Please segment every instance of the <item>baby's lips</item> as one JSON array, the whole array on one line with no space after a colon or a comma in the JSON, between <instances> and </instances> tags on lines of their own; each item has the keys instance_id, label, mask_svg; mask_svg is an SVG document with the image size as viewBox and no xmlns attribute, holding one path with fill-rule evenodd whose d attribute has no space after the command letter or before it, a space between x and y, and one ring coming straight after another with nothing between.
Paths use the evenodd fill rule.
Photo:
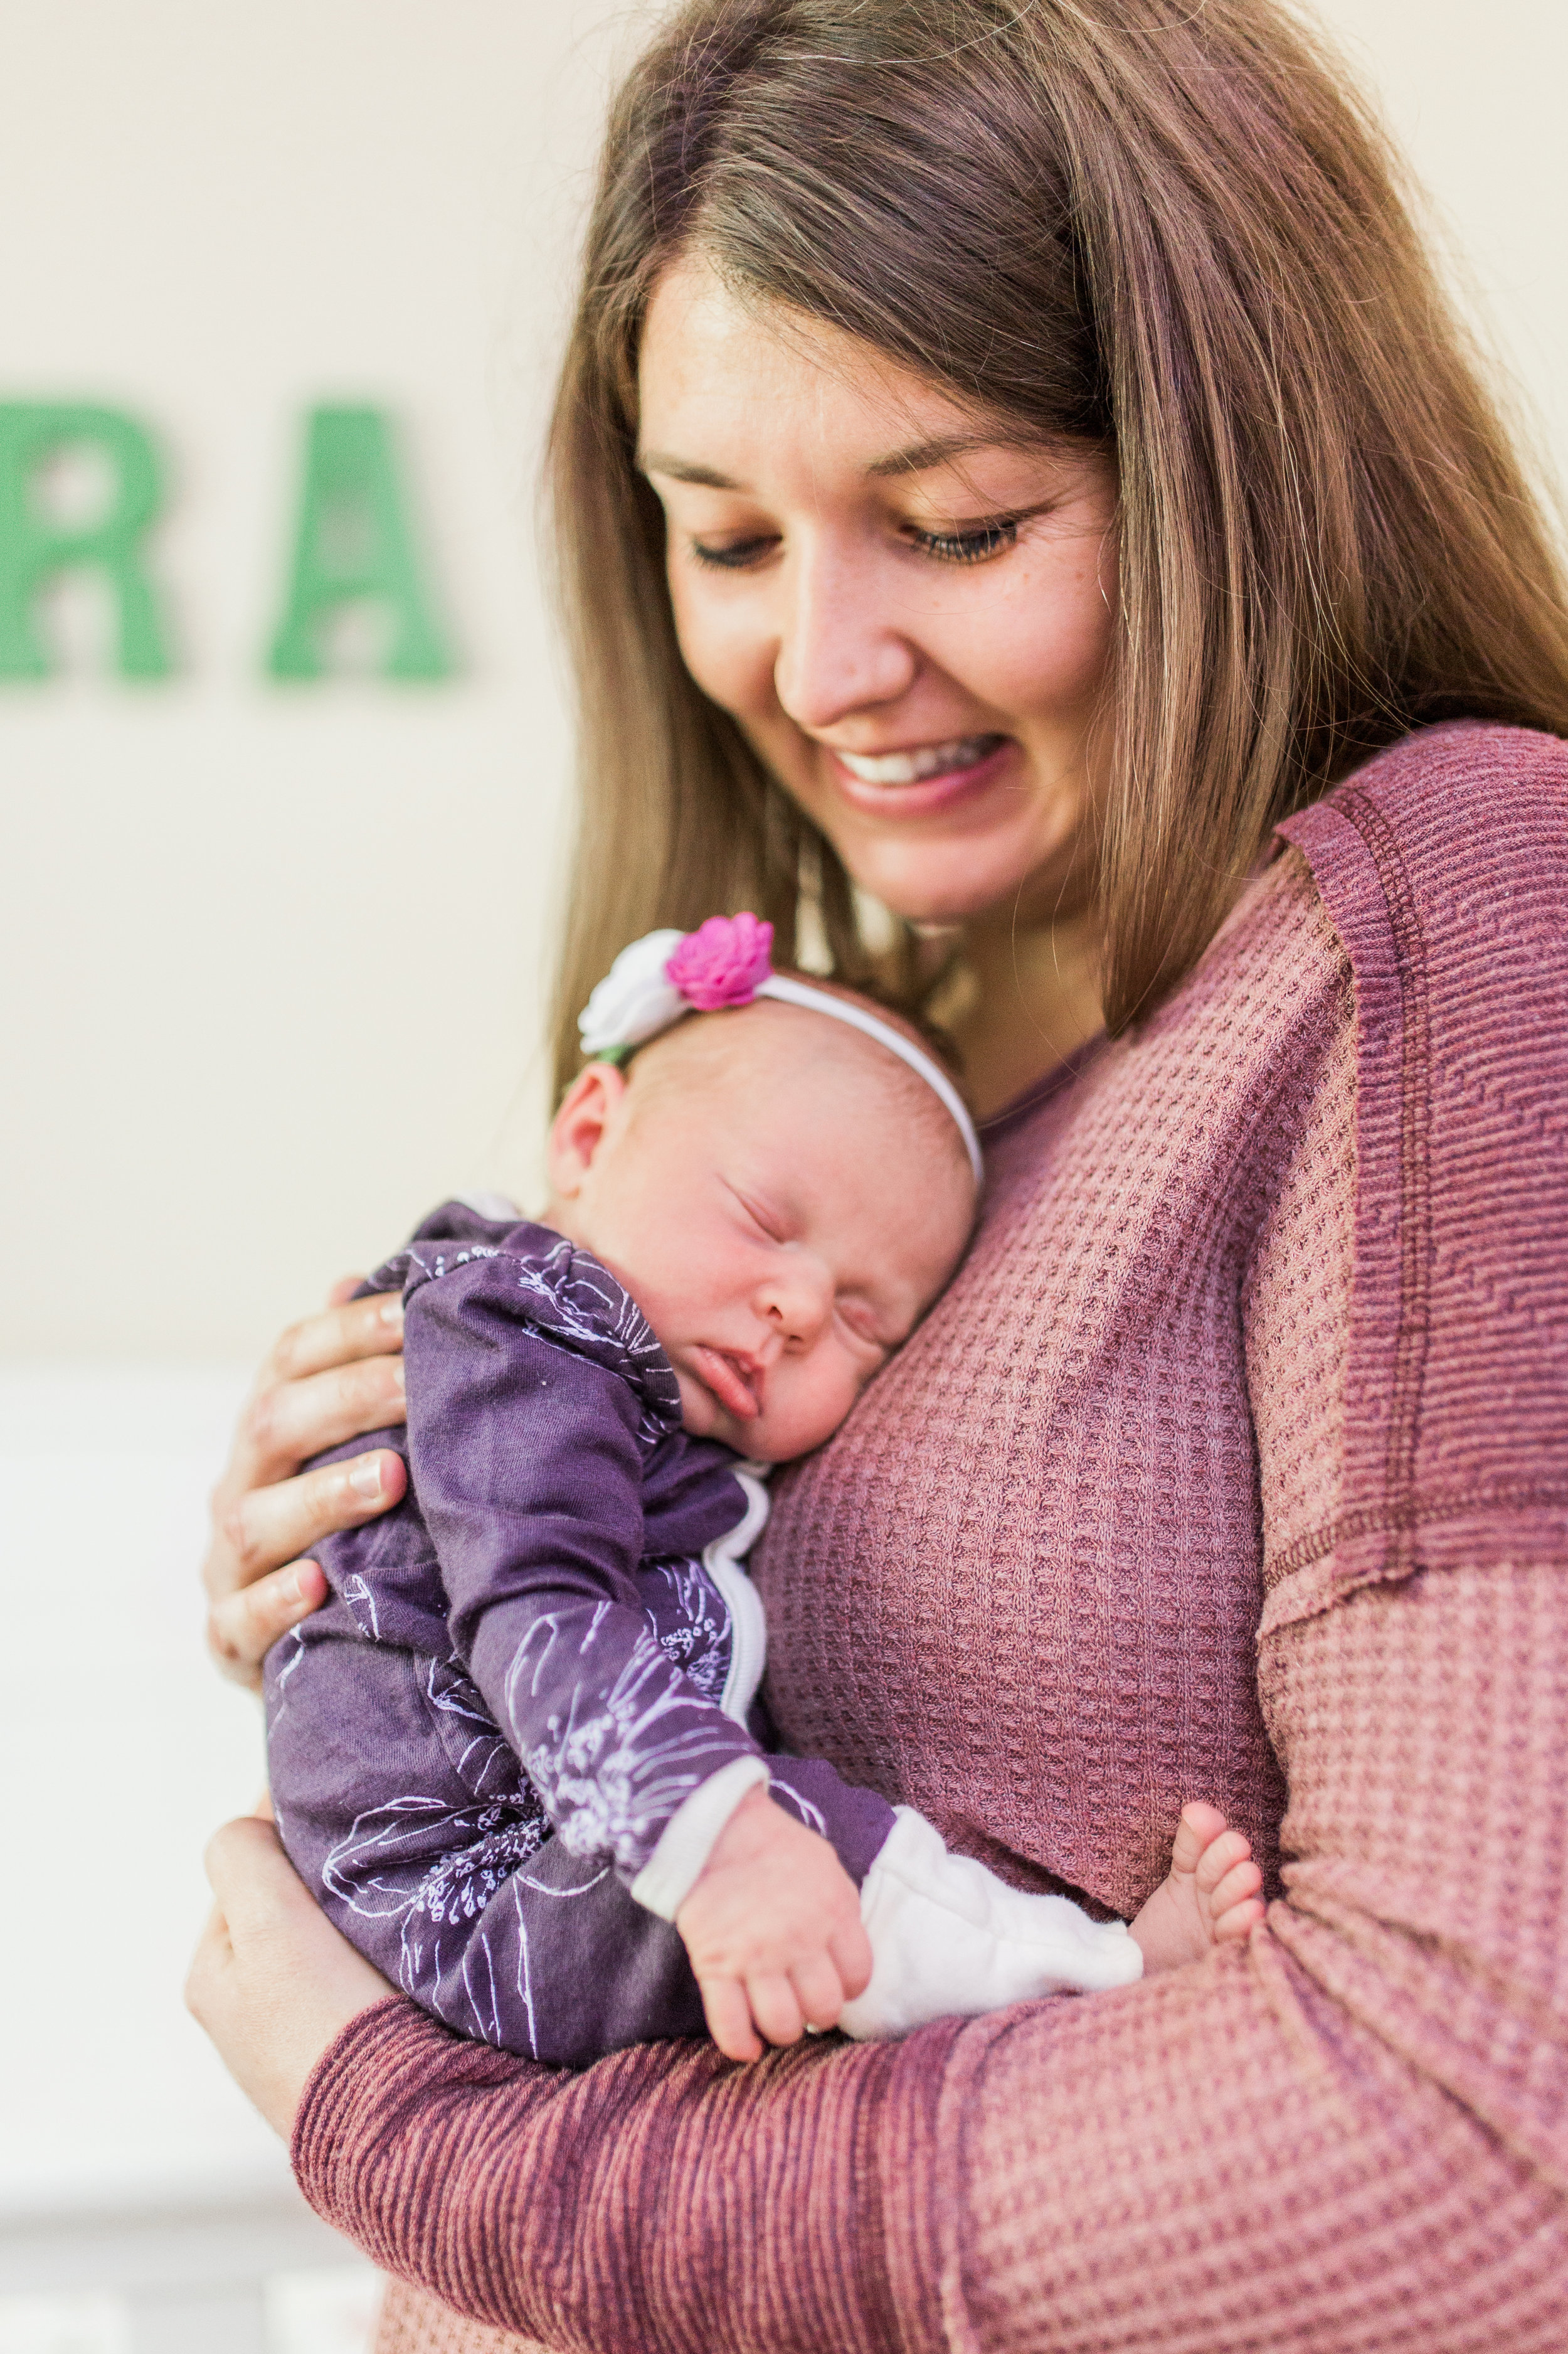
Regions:
<instances>
[{"instance_id":1,"label":"baby's lips","mask_svg":"<svg viewBox=\"0 0 1568 2354\"><path fill-rule=\"evenodd\" d=\"M762 1411L758 1392L746 1380L728 1355L705 1344L698 1344L693 1352L698 1374L726 1412L739 1420L754 1420Z\"/></svg>"}]
</instances>

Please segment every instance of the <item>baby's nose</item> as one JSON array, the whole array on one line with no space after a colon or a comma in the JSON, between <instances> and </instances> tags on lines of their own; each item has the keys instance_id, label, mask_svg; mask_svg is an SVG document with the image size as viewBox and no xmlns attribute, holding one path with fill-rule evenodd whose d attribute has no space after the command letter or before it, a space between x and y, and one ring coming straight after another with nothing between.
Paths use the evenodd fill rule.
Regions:
<instances>
[{"instance_id":1,"label":"baby's nose","mask_svg":"<svg viewBox=\"0 0 1568 2354\"><path fill-rule=\"evenodd\" d=\"M832 1291L831 1283L817 1271L803 1264L779 1276L767 1288L763 1307L765 1320L788 1342L813 1340L820 1332L832 1309Z\"/></svg>"}]
</instances>

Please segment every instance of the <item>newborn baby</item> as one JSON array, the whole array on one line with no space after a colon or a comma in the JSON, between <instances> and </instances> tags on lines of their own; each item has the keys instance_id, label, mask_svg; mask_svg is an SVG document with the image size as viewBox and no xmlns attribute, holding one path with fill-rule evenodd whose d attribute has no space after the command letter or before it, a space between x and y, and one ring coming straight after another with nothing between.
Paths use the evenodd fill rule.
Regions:
<instances>
[{"instance_id":1,"label":"newborn baby","mask_svg":"<svg viewBox=\"0 0 1568 2354\"><path fill-rule=\"evenodd\" d=\"M972 1227L980 1155L962 1099L913 1031L850 993L769 971L770 928L746 916L643 940L624 954L582 1018L590 1061L567 1095L550 1132L551 1203L537 1225L449 1204L369 1283L404 1299L408 1424L376 1441L406 1451L410 1486L396 1511L320 1548L329 1601L270 1652L266 1677L271 1791L284 1845L333 1919L367 1956L450 2027L546 2062L578 2064L630 2041L708 2029L726 2054L745 2060L811 2027L874 2037L1054 1991L1108 1988L1245 1934L1261 1909L1246 1843L1212 1808L1186 1809L1170 1877L1128 1931L1057 1897L1023 1895L947 1847L922 1816L842 1781L829 1763L780 1755L758 1699L767 1641L760 1602L739 1564L767 1518L766 1469L820 1446L948 1280Z\"/></svg>"}]
</instances>

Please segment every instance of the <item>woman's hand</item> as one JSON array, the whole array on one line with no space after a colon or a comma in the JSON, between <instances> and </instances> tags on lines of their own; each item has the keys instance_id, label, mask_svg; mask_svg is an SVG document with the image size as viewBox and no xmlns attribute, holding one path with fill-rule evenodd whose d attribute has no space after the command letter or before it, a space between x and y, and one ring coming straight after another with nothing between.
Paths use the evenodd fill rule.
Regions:
<instances>
[{"instance_id":1,"label":"woman's hand","mask_svg":"<svg viewBox=\"0 0 1568 2354\"><path fill-rule=\"evenodd\" d=\"M398 1501L406 1486L406 1468L398 1454L383 1448L296 1477L302 1461L352 1437L404 1420L401 1301L393 1295L350 1299L356 1278L335 1286L327 1310L289 1329L266 1359L237 1434L233 1455L212 1499L213 1537L203 1575L209 1601L208 1642L223 1671L254 1689L260 1686L262 1661L271 1644L324 1600L325 1582L318 1564L303 1556L324 1535L362 1523Z\"/></svg>"},{"instance_id":2,"label":"woman's hand","mask_svg":"<svg viewBox=\"0 0 1568 2354\"><path fill-rule=\"evenodd\" d=\"M185 1989L186 2006L209 2035L231 2074L278 2133L288 2140L304 2088L318 2061L351 2019L395 1990L337 1932L296 1875L270 1821L249 1816L223 1826L207 1847L207 1868L217 1901L194 1957Z\"/></svg>"}]
</instances>

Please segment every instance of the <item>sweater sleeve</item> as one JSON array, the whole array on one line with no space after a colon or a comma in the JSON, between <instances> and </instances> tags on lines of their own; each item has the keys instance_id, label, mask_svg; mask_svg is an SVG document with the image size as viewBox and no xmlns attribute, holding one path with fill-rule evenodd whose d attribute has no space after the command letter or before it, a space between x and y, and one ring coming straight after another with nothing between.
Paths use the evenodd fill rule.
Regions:
<instances>
[{"instance_id":1,"label":"sweater sleeve","mask_svg":"<svg viewBox=\"0 0 1568 2354\"><path fill-rule=\"evenodd\" d=\"M406 1327L410 1464L422 1513L439 1557L454 1645L534 1783L559 1835L573 1853L607 1858L628 1883L644 1870L669 1822L703 1783L758 1752L751 1736L695 1687L662 1649L636 1588L643 1533L640 1394L617 1371L545 1337L531 1323L514 1261L495 1252L471 1259L409 1289Z\"/></svg>"},{"instance_id":2,"label":"sweater sleeve","mask_svg":"<svg viewBox=\"0 0 1568 2354\"><path fill-rule=\"evenodd\" d=\"M1257 1416L1268 1594L1259 1640L1260 1693L1288 1784L1282 1893L1247 1946L1120 1992L929 2027L897 2045L806 2047L737 2072L702 2046L639 2048L567 2078L461 2043L398 2001L361 2016L322 2060L298 2115L294 2161L317 2209L387 2267L475 2317L568 2349L720 2349L1196 2354L1556 2353L1568 2245L1568 1584L1565 1570L1568 1163L1561 1135L1564 999L1559 871L1540 856L1478 886L1483 905L1509 907L1510 938L1477 931L1474 893L1403 875L1373 805L1292 822L1353 952L1357 1055L1330 1048L1244 1299ZM1397 920L1354 924L1354 894Z\"/></svg>"},{"instance_id":3,"label":"sweater sleeve","mask_svg":"<svg viewBox=\"0 0 1568 2354\"><path fill-rule=\"evenodd\" d=\"M1293 1886L1248 1947L1120 1993L927 2028L899 2044L800 2049L740 2073L703 2045L636 2048L577 2076L554 2076L452 2037L401 2000L361 2016L324 2058L300 2109L293 2154L307 2196L379 2264L477 2318L565 2348L879 2354L949 2348L1078 2354L1364 2354L1366 2349L1559 2354L1568 2233L1568 2096L1563 2030L1563 1732L1568 1670L1559 1565L1520 1564L1364 1591L1276 1646L1269 1684L1295 1724L1289 1764L1312 1787L1294 1838ZM1499 1804L1531 1837L1499 1836ZM1432 1769L1414 1804L1413 1755ZM1499 1691L1498 1658L1521 1671Z\"/></svg>"}]
</instances>

